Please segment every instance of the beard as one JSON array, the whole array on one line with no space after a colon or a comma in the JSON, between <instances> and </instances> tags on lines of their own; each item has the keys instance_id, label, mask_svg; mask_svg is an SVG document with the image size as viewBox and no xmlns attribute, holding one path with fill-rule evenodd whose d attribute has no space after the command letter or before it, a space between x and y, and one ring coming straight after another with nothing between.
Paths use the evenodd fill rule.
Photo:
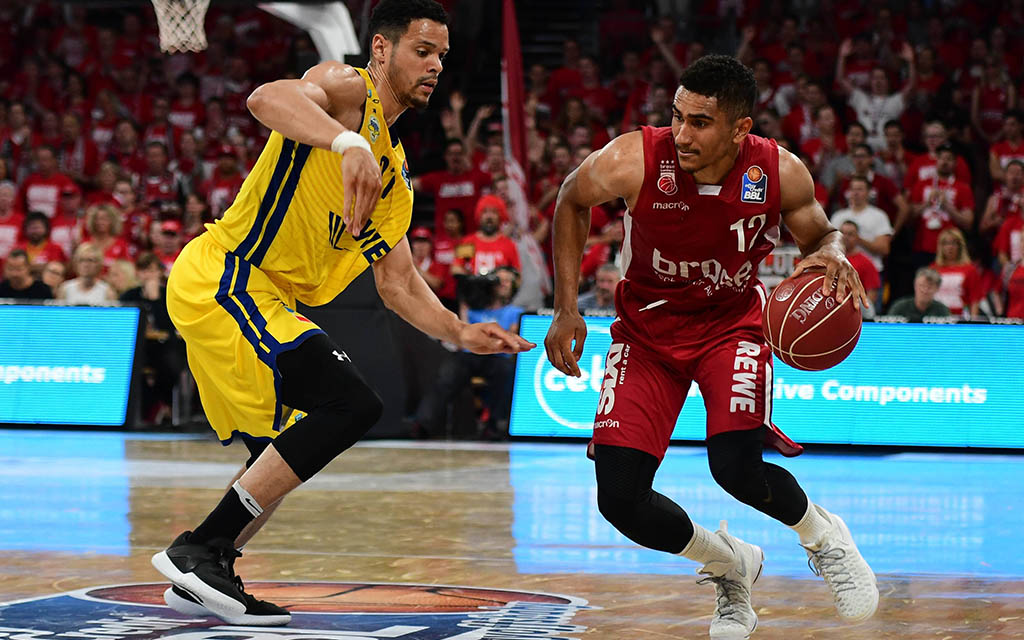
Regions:
<instances>
[{"instance_id":1,"label":"beard","mask_svg":"<svg viewBox=\"0 0 1024 640\"><path fill-rule=\"evenodd\" d=\"M491 221L487 221L479 225L479 229L486 235L490 236L496 234L498 230L498 223Z\"/></svg>"}]
</instances>

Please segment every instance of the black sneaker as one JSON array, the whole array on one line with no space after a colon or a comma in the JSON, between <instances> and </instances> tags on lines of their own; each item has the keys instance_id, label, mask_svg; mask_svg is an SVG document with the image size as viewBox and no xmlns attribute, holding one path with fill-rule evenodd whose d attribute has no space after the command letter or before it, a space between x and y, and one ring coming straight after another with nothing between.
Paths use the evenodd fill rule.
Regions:
<instances>
[{"instance_id":1,"label":"black sneaker","mask_svg":"<svg viewBox=\"0 0 1024 640\"><path fill-rule=\"evenodd\" d=\"M214 615L231 624L258 626L275 626L289 624L291 617L287 610L267 602L258 600L244 591L243 581L234 574L233 561L242 554L233 547L232 541L223 538L211 540L203 545L189 542L190 532L184 532L168 548L152 557L152 565L173 583L174 587L165 593L165 601L176 610L175 604L191 603L187 615L197 615L193 606L201 606L207 611L206 615Z\"/></svg>"}]
</instances>

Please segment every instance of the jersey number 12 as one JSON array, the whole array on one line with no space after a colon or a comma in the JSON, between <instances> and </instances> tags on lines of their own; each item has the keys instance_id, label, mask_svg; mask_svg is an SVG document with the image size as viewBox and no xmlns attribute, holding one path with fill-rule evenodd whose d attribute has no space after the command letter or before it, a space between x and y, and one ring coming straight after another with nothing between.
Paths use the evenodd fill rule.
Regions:
<instances>
[{"instance_id":1,"label":"jersey number 12","mask_svg":"<svg viewBox=\"0 0 1024 640\"><path fill-rule=\"evenodd\" d=\"M730 225L730 229L736 231L737 237L738 250L740 253L751 250L757 239L758 235L764 226L766 219L766 214L760 214L750 218L737 220L734 224ZM756 228L751 236L748 246L745 240L744 222L746 222L746 228L751 229Z\"/></svg>"}]
</instances>

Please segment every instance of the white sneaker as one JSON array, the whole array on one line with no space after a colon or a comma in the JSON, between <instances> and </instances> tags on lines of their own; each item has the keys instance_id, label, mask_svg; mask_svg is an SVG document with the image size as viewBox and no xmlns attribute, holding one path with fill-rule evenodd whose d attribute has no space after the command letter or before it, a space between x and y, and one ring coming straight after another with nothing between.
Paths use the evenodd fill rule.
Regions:
<instances>
[{"instance_id":1,"label":"white sneaker","mask_svg":"<svg viewBox=\"0 0 1024 640\"><path fill-rule=\"evenodd\" d=\"M815 506L822 515L832 523L830 530L815 544L803 545L809 558L808 563L814 573L824 578L832 593L839 617L847 621L862 621L872 616L878 607L879 595L875 575L859 552L845 523L839 516L830 513L820 507Z\"/></svg>"},{"instance_id":2,"label":"white sneaker","mask_svg":"<svg viewBox=\"0 0 1024 640\"><path fill-rule=\"evenodd\" d=\"M713 562L705 565L697 572L706 576L698 581L698 584L713 583L716 588L716 606L710 627L710 639L715 640L746 640L757 626L757 616L751 605L751 588L760 575L763 565L763 552L760 547L742 541L728 534L726 521L722 521L716 534L734 551L734 560L730 563Z\"/></svg>"}]
</instances>

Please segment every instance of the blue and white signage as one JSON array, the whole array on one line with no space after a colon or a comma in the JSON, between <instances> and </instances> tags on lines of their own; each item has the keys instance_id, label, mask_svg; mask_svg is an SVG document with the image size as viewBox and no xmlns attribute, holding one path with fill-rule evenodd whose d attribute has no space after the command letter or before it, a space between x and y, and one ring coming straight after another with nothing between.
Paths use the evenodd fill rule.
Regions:
<instances>
[{"instance_id":1,"label":"blue and white signage","mask_svg":"<svg viewBox=\"0 0 1024 640\"><path fill-rule=\"evenodd\" d=\"M125 423L139 321L140 309L133 307L79 307L16 305L0 305L0 413L0 423L121 426Z\"/></svg>"},{"instance_id":2,"label":"blue and white signage","mask_svg":"<svg viewBox=\"0 0 1024 640\"><path fill-rule=\"evenodd\" d=\"M865 324L855 352L840 365L822 372L799 371L775 360L773 422L797 442L933 446L1024 447L1024 326L1002 325ZM587 318L588 335L580 365L582 378L567 377L548 364L543 348L518 355L510 430L512 436L590 437L604 370L604 358L609 347L611 318ZM692 385L673 434L673 440L704 440L706 418L699 387ZM550 316L523 315L520 334L528 340L542 344L550 322Z\"/></svg>"}]
</instances>

